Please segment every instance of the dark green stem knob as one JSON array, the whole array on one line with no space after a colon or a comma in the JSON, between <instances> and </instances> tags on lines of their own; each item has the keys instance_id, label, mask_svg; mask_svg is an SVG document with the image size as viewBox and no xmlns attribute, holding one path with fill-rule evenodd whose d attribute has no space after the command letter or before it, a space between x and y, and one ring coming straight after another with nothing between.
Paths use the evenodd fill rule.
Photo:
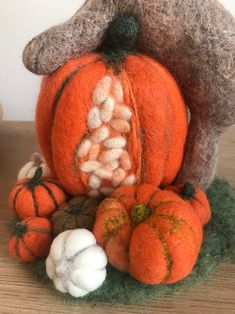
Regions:
<instances>
[{"instance_id":1,"label":"dark green stem knob","mask_svg":"<svg viewBox=\"0 0 235 314\"><path fill-rule=\"evenodd\" d=\"M186 200L194 199L196 195L196 193L195 189L191 183L187 182L183 187L180 193L181 197Z\"/></svg>"},{"instance_id":2,"label":"dark green stem knob","mask_svg":"<svg viewBox=\"0 0 235 314\"><path fill-rule=\"evenodd\" d=\"M30 189L34 189L37 186L41 184L41 179L43 171L42 167L39 167L36 171L33 178L27 183L27 187Z\"/></svg>"},{"instance_id":3,"label":"dark green stem knob","mask_svg":"<svg viewBox=\"0 0 235 314\"><path fill-rule=\"evenodd\" d=\"M112 49L132 50L134 48L139 32L139 24L137 20L134 16L126 15L119 15L111 22L107 31L105 40L104 45L104 47Z\"/></svg>"},{"instance_id":4,"label":"dark green stem knob","mask_svg":"<svg viewBox=\"0 0 235 314\"><path fill-rule=\"evenodd\" d=\"M27 227L24 223L18 222L15 224L14 231L14 235L19 238L21 238L26 231L27 231Z\"/></svg>"}]
</instances>

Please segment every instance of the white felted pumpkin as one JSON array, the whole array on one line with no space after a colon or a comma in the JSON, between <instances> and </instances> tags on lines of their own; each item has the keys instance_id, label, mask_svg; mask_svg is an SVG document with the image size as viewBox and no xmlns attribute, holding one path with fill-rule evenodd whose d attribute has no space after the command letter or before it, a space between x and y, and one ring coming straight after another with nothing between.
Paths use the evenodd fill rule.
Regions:
<instances>
[{"instance_id":1,"label":"white felted pumpkin","mask_svg":"<svg viewBox=\"0 0 235 314\"><path fill-rule=\"evenodd\" d=\"M49 168L45 162L44 158L38 153L34 153L31 157L31 161L25 164L19 172L18 175L18 181L24 179L31 179L34 175L39 166L40 167L43 169L42 176L44 178L51 178L53 177L53 173L52 172Z\"/></svg>"},{"instance_id":2,"label":"white felted pumpkin","mask_svg":"<svg viewBox=\"0 0 235 314\"><path fill-rule=\"evenodd\" d=\"M46 261L46 268L48 276L53 282L56 289L63 293L68 293L77 298L82 297L93 291L94 291L102 285L106 277L106 272L107 258L103 249L96 244L96 240L93 234L89 231L85 229L77 229L63 232L59 236L55 238L52 244L49 255Z\"/></svg>"}]
</instances>

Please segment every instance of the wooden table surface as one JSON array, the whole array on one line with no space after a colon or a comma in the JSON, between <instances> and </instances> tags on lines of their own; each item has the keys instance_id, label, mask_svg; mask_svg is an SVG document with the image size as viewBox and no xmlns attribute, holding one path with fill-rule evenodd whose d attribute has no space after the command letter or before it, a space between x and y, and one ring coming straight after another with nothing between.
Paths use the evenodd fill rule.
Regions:
<instances>
[{"instance_id":1,"label":"wooden table surface","mask_svg":"<svg viewBox=\"0 0 235 314\"><path fill-rule=\"evenodd\" d=\"M86 314L93 313L141 313L145 314L150 313L185 313L189 314L198 313L216 314L229 313L235 313L235 263L228 262L220 264L212 278L206 283L185 293L178 294L171 297L164 297L141 306L109 305L110 304L93 303L73 306L66 304L54 294L52 290L32 278L29 272L26 265L22 264L17 260L9 256L8 249L9 225L12 215L8 208L7 203L8 193L15 183L16 175L20 167L27 162L32 152L39 151L34 128L34 124L29 122L0 122L0 225L1 234L0 239L0 314L9 313L71 313L82 313ZM235 188L235 126L228 131L224 135L221 141L220 146L218 173L228 178Z\"/></svg>"}]
</instances>

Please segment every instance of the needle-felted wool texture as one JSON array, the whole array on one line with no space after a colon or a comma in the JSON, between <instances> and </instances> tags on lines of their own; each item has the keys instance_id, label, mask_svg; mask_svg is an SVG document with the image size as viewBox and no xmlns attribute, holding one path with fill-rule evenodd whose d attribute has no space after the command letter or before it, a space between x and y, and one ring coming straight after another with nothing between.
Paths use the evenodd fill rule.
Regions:
<instances>
[{"instance_id":1,"label":"needle-felted wool texture","mask_svg":"<svg viewBox=\"0 0 235 314\"><path fill-rule=\"evenodd\" d=\"M49 220L45 218L34 217L30 217L20 222L16 222L15 227L14 225L13 233L9 242L9 250L12 255L17 257L24 261L29 262L33 262L47 255L49 251L52 240L51 230L52 232L51 224Z\"/></svg>"},{"instance_id":2,"label":"needle-felted wool texture","mask_svg":"<svg viewBox=\"0 0 235 314\"><path fill-rule=\"evenodd\" d=\"M40 166L36 171L34 177L31 179L27 179L19 181L16 185L11 192L9 196L9 206L16 214L20 219L36 216L41 217L47 217L51 215L57 208L61 204L66 201L66 196L62 189L55 183L51 180L42 178L42 169Z\"/></svg>"},{"instance_id":3,"label":"needle-felted wool texture","mask_svg":"<svg viewBox=\"0 0 235 314\"><path fill-rule=\"evenodd\" d=\"M191 183L186 183L186 184L179 186L174 186L168 187L165 189L173 191L178 194L178 195L192 206L196 214L199 218L200 220L203 225L207 224L210 221L211 217L211 212L210 205L208 201L208 199L204 191L200 189L195 189Z\"/></svg>"},{"instance_id":4,"label":"needle-felted wool texture","mask_svg":"<svg viewBox=\"0 0 235 314\"><path fill-rule=\"evenodd\" d=\"M130 276L129 274L123 273L109 266L107 270L107 277L101 288L90 294L86 297L81 299L75 299L61 294L61 297L71 303L92 302L96 301L114 303L145 303L151 299L155 299L164 295L172 294L178 291L185 291L195 286L208 279L215 269L218 263L224 260L224 258L231 258L235 248L235 194L228 182L218 178L216 178L213 183L207 191L207 195L211 206L212 214L212 218L208 225L204 228L204 239L197 263L192 272L187 278L174 284L146 285L142 284ZM45 260L32 265L32 271L37 279L51 286L51 282L46 275L45 264Z\"/></svg>"},{"instance_id":5,"label":"needle-felted wool texture","mask_svg":"<svg viewBox=\"0 0 235 314\"><path fill-rule=\"evenodd\" d=\"M217 0L138 0L88 0L78 12L67 22L51 29L34 38L27 46L24 52L23 59L27 68L37 74L47 74L52 72L72 58L76 58L80 55L95 50L102 42L110 22L119 14L133 14L140 22L140 35L138 45L139 50L151 56L162 63L173 73L181 87L186 102L190 109L192 118L190 124L186 150L183 165L177 182L192 182L195 186L208 187L214 177L218 142L221 133L235 122L235 88L234 84L235 36L235 21L231 14L224 9Z\"/></svg>"},{"instance_id":6,"label":"needle-felted wool texture","mask_svg":"<svg viewBox=\"0 0 235 314\"><path fill-rule=\"evenodd\" d=\"M203 234L201 222L190 205L186 203L177 195L171 191L161 190L151 185L144 184L140 186L121 187L113 192L110 198L105 199L100 205L97 211L94 232L98 244L104 248L110 263L115 267L124 272L129 272L133 277L146 284L173 283L187 277L192 270L196 262L201 246L203 238Z\"/></svg>"},{"instance_id":7,"label":"needle-felted wool texture","mask_svg":"<svg viewBox=\"0 0 235 314\"><path fill-rule=\"evenodd\" d=\"M37 106L36 122L39 141L46 160L49 166L56 174L62 184L69 193L76 196L85 194L94 197L110 195L115 188L121 185L132 185L144 182L158 186L172 183L180 169L183 157L187 131L187 118L186 107L177 84L171 74L159 63L144 55L136 53L134 47L139 31L139 25L135 18L125 15L114 20L110 27L99 53L90 54L71 60L52 74L44 78Z\"/></svg>"},{"instance_id":8,"label":"needle-felted wool texture","mask_svg":"<svg viewBox=\"0 0 235 314\"><path fill-rule=\"evenodd\" d=\"M92 231L94 224L96 215L96 211L100 202L96 199L85 196L81 196L70 199L68 202L62 204L58 208L53 214L51 218L53 229L53 235L56 236L61 233L67 230L70 230L82 228Z\"/></svg>"},{"instance_id":9,"label":"needle-felted wool texture","mask_svg":"<svg viewBox=\"0 0 235 314\"><path fill-rule=\"evenodd\" d=\"M103 283L106 277L106 272L107 258L103 249L96 244L96 240L92 232L85 229L78 229L74 230L69 230L62 233L54 239L53 243L52 243L49 255L46 261L46 268L49 278L53 281L55 288L61 292L69 294L77 298L82 297L99 288Z\"/></svg>"}]
</instances>

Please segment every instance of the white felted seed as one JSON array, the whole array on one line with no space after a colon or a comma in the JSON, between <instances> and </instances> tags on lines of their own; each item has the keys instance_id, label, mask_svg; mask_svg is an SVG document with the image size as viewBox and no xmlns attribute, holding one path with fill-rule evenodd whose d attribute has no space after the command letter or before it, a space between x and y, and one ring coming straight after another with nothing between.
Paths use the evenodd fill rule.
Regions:
<instances>
[{"instance_id":1,"label":"white felted seed","mask_svg":"<svg viewBox=\"0 0 235 314\"><path fill-rule=\"evenodd\" d=\"M115 187L119 186L122 181L123 181L126 176L126 172L122 169L120 168L116 170L115 170L113 174L112 184L114 188Z\"/></svg>"},{"instance_id":2,"label":"white felted seed","mask_svg":"<svg viewBox=\"0 0 235 314\"><path fill-rule=\"evenodd\" d=\"M122 133L126 133L130 132L131 128L129 123L126 121L119 119L115 119L110 122L110 123L113 128L118 131Z\"/></svg>"},{"instance_id":3,"label":"white felted seed","mask_svg":"<svg viewBox=\"0 0 235 314\"><path fill-rule=\"evenodd\" d=\"M89 179L89 187L95 190L100 188L101 184L101 182L100 178L95 175L91 175Z\"/></svg>"},{"instance_id":4,"label":"white felted seed","mask_svg":"<svg viewBox=\"0 0 235 314\"><path fill-rule=\"evenodd\" d=\"M102 179L111 179L113 174L113 172L105 168L100 168L98 169L94 172L96 176L97 176Z\"/></svg>"},{"instance_id":5,"label":"white felted seed","mask_svg":"<svg viewBox=\"0 0 235 314\"><path fill-rule=\"evenodd\" d=\"M121 136L116 136L118 137L113 137L106 140L105 139L104 146L110 149L113 148L122 148L126 146L126 142L127 143L125 138Z\"/></svg>"},{"instance_id":6,"label":"white felted seed","mask_svg":"<svg viewBox=\"0 0 235 314\"><path fill-rule=\"evenodd\" d=\"M119 105L115 107L114 113L114 117L119 119L128 121L130 120L132 116L132 112L129 107L128 107L124 105Z\"/></svg>"},{"instance_id":7,"label":"white felted seed","mask_svg":"<svg viewBox=\"0 0 235 314\"><path fill-rule=\"evenodd\" d=\"M103 249L96 245L96 240L93 234L89 231L85 229L78 229L74 230L66 231L53 240L52 248L46 261L46 268L48 276L53 280L56 289L64 293L68 293L75 297L82 297L95 290L101 286L105 279L106 273L107 258ZM52 251L59 247L60 254L59 252L60 258L53 252ZM52 259L55 255L56 260Z\"/></svg>"},{"instance_id":8,"label":"white felted seed","mask_svg":"<svg viewBox=\"0 0 235 314\"><path fill-rule=\"evenodd\" d=\"M64 256L69 259L70 258L74 256L75 254L79 253L86 248L87 248L96 244L96 240L93 234L89 231L85 229L75 229L77 230L72 230L67 236L65 245Z\"/></svg>"},{"instance_id":9,"label":"white felted seed","mask_svg":"<svg viewBox=\"0 0 235 314\"><path fill-rule=\"evenodd\" d=\"M124 181L123 179L122 185L128 185L126 186L134 185L136 182L136 176L135 175L132 175L128 176Z\"/></svg>"},{"instance_id":10,"label":"white felted seed","mask_svg":"<svg viewBox=\"0 0 235 314\"><path fill-rule=\"evenodd\" d=\"M97 144L93 143L89 151L89 160L97 160L100 150L100 144Z\"/></svg>"},{"instance_id":11,"label":"white felted seed","mask_svg":"<svg viewBox=\"0 0 235 314\"><path fill-rule=\"evenodd\" d=\"M92 144L90 140L86 139L82 141L78 148L77 153L77 157L79 158L83 157L87 155L91 147L91 143Z\"/></svg>"},{"instance_id":12,"label":"white felted seed","mask_svg":"<svg viewBox=\"0 0 235 314\"><path fill-rule=\"evenodd\" d=\"M119 167L119 162L117 160L113 160L115 161L112 161L106 164L104 168L108 171L112 172Z\"/></svg>"},{"instance_id":13,"label":"white felted seed","mask_svg":"<svg viewBox=\"0 0 235 314\"><path fill-rule=\"evenodd\" d=\"M101 193L107 196L110 196L112 193L114 189L110 187L102 187L100 190Z\"/></svg>"},{"instance_id":14,"label":"white felted seed","mask_svg":"<svg viewBox=\"0 0 235 314\"><path fill-rule=\"evenodd\" d=\"M102 248L96 245L95 245L88 248L77 256L74 261L74 264L76 268L87 268L91 270L99 270L105 268L105 267L107 264L107 258ZM94 260L93 256L96 256L96 259Z\"/></svg>"},{"instance_id":15,"label":"white felted seed","mask_svg":"<svg viewBox=\"0 0 235 314\"><path fill-rule=\"evenodd\" d=\"M120 163L121 165L124 170L130 170L132 167L129 155L127 151L124 151L120 158Z\"/></svg>"},{"instance_id":16,"label":"white felted seed","mask_svg":"<svg viewBox=\"0 0 235 314\"><path fill-rule=\"evenodd\" d=\"M100 162L96 161L86 161L88 162L84 162L80 167L82 171L87 173L92 172L101 167L103 165Z\"/></svg>"},{"instance_id":17,"label":"white felted seed","mask_svg":"<svg viewBox=\"0 0 235 314\"><path fill-rule=\"evenodd\" d=\"M71 230L68 230L58 235L55 242L54 240L53 242L50 249L50 256L54 263L56 263L60 261L63 257L64 248L67 236L70 234Z\"/></svg>"},{"instance_id":18,"label":"white felted seed","mask_svg":"<svg viewBox=\"0 0 235 314\"><path fill-rule=\"evenodd\" d=\"M107 163L112 161L117 160L119 159L123 152L123 149L111 149L106 151L105 151L100 155L99 160L103 163Z\"/></svg>"},{"instance_id":19,"label":"white felted seed","mask_svg":"<svg viewBox=\"0 0 235 314\"><path fill-rule=\"evenodd\" d=\"M100 112L98 108L98 107L94 106L96 107L94 107L89 111L87 119L88 126L89 128L94 129L100 127L102 123L100 116Z\"/></svg>"},{"instance_id":20,"label":"white felted seed","mask_svg":"<svg viewBox=\"0 0 235 314\"><path fill-rule=\"evenodd\" d=\"M116 80L114 86L114 93L115 97L118 102L123 102L124 98L124 94L122 85L120 81L118 80Z\"/></svg>"},{"instance_id":21,"label":"white felted seed","mask_svg":"<svg viewBox=\"0 0 235 314\"><path fill-rule=\"evenodd\" d=\"M111 77L107 76L106 76L100 80L97 84L93 93L92 101L94 105L99 105L105 101L109 95L112 81Z\"/></svg>"},{"instance_id":22,"label":"white felted seed","mask_svg":"<svg viewBox=\"0 0 235 314\"><path fill-rule=\"evenodd\" d=\"M96 143L100 143L109 137L109 129L105 126L103 126L101 127L92 134L92 140Z\"/></svg>"},{"instance_id":23,"label":"white felted seed","mask_svg":"<svg viewBox=\"0 0 235 314\"><path fill-rule=\"evenodd\" d=\"M18 175L18 180L21 180L27 178L29 171L34 167L34 163L31 161L27 163L26 163L19 172Z\"/></svg>"},{"instance_id":24,"label":"white felted seed","mask_svg":"<svg viewBox=\"0 0 235 314\"><path fill-rule=\"evenodd\" d=\"M91 198L96 198L100 196L100 192L97 190L92 190L88 192L88 196L93 197Z\"/></svg>"},{"instance_id":25,"label":"white felted seed","mask_svg":"<svg viewBox=\"0 0 235 314\"><path fill-rule=\"evenodd\" d=\"M42 157L40 155L41 159L37 158L37 161L31 161L25 164L20 170L18 174L17 179L18 181L24 179L31 179L35 174L35 173L39 166L40 167L42 168L42 177L45 178L51 178L53 177L53 173L52 172L47 165ZM36 155L36 154L37 153L33 154Z\"/></svg>"},{"instance_id":26,"label":"white felted seed","mask_svg":"<svg viewBox=\"0 0 235 314\"><path fill-rule=\"evenodd\" d=\"M115 106L115 101L113 97L109 96L103 104L100 111L100 115L101 119L105 122L109 122L112 118L113 112L113 110Z\"/></svg>"},{"instance_id":27,"label":"white felted seed","mask_svg":"<svg viewBox=\"0 0 235 314\"><path fill-rule=\"evenodd\" d=\"M83 269L79 269L74 272L71 277L74 283L79 284L79 287L80 285L81 289L86 290L91 292L94 291L99 288L101 282L102 283L103 283L106 277L106 269L99 270L93 271L85 268Z\"/></svg>"}]
</instances>

